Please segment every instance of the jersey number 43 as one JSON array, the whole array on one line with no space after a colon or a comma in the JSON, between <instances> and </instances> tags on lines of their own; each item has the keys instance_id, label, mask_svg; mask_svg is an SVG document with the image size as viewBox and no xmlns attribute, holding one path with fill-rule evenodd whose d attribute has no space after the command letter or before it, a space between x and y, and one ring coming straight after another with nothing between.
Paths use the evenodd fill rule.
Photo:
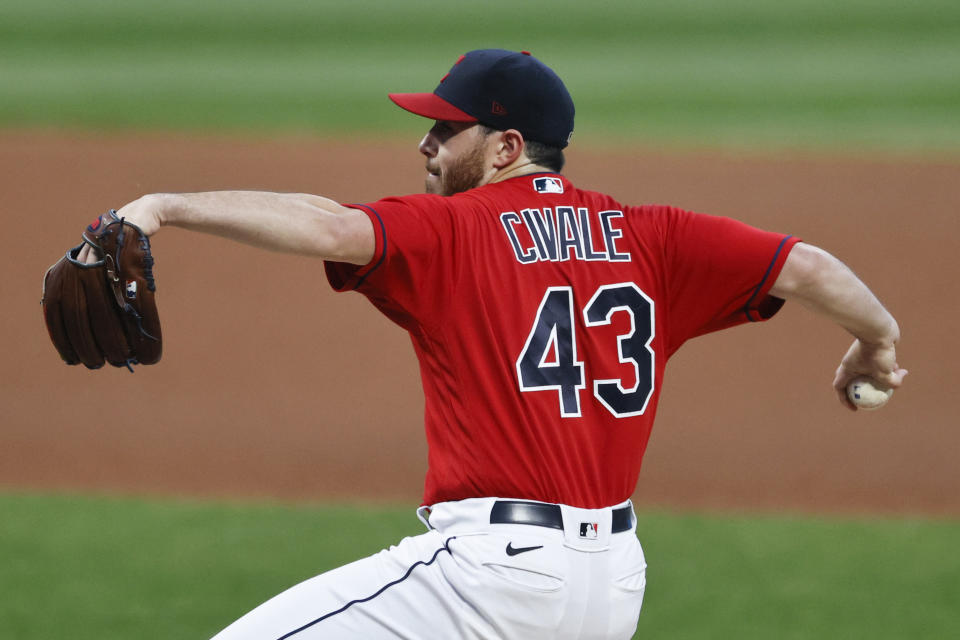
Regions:
<instances>
[{"instance_id":1,"label":"jersey number 43","mask_svg":"<svg viewBox=\"0 0 960 640\"><path fill-rule=\"evenodd\" d=\"M586 388L584 363L578 359L574 315L574 299L572 286L548 287L543 297L526 343L516 363L520 390L524 392L556 390L559 396L561 417L579 417L581 413L581 391ZM636 382L632 388L624 388L621 379L593 380L593 395L614 416L619 418L642 415L653 392L654 368L654 353L650 346L654 333L654 303L634 282L599 286L583 309L585 327L610 324L615 313L628 313L631 321L631 332L618 336L617 346L620 363L633 364Z\"/></svg>"}]
</instances>

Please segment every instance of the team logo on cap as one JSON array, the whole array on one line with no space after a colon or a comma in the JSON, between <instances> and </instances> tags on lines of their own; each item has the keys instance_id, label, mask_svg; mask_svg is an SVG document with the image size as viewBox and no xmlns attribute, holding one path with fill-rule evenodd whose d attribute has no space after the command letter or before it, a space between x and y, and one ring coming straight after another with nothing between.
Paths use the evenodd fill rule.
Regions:
<instances>
[{"instance_id":1,"label":"team logo on cap","mask_svg":"<svg viewBox=\"0 0 960 640\"><path fill-rule=\"evenodd\" d=\"M539 193L561 194L564 193L564 189L562 181L560 179L553 177L540 177L534 179L533 183L535 190Z\"/></svg>"},{"instance_id":2,"label":"team logo on cap","mask_svg":"<svg viewBox=\"0 0 960 640\"><path fill-rule=\"evenodd\" d=\"M580 530L579 534L581 538L590 539L596 539L598 536L598 523L581 522L580 525Z\"/></svg>"}]
</instances>

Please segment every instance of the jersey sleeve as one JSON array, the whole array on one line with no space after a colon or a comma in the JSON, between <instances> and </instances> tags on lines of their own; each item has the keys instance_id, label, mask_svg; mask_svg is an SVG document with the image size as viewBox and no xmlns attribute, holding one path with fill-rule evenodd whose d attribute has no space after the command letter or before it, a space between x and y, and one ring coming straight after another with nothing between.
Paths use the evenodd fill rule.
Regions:
<instances>
[{"instance_id":1,"label":"jersey sleeve","mask_svg":"<svg viewBox=\"0 0 960 640\"><path fill-rule=\"evenodd\" d=\"M769 291L775 282L791 249L800 238L762 230L732 219L669 208L665 210L665 275L671 310L669 350L672 354L687 339L747 322L768 320L783 306L784 300L769 295Z\"/></svg>"},{"instance_id":2,"label":"jersey sleeve","mask_svg":"<svg viewBox=\"0 0 960 640\"><path fill-rule=\"evenodd\" d=\"M436 311L447 298L452 281L449 266L452 251L449 240L453 236L455 216L448 198L430 195L416 195L407 197L389 198L368 204L347 205L364 211L372 221L376 242L374 256L368 264L361 266L330 261L325 262L326 275L332 287L338 291L355 290L365 295L389 318L407 330L418 331L423 319L437 319Z\"/></svg>"}]
</instances>

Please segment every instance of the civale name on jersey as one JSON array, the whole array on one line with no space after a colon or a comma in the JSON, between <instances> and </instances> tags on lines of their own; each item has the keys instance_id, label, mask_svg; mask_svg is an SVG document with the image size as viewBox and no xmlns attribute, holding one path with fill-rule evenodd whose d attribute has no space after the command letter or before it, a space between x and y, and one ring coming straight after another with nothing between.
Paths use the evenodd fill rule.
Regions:
<instances>
[{"instance_id":1,"label":"civale name on jersey","mask_svg":"<svg viewBox=\"0 0 960 640\"><path fill-rule=\"evenodd\" d=\"M618 243L623 238L622 221L624 214L619 210L592 212L587 207L558 206L552 209L548 207L523 209L519 212L511 211L500 213L500 219L508 240L517 260L524 264L546 261L565 261L573 259L587 261L630 262L630 254L622 250Z\"/></svg>"}]
</instances>

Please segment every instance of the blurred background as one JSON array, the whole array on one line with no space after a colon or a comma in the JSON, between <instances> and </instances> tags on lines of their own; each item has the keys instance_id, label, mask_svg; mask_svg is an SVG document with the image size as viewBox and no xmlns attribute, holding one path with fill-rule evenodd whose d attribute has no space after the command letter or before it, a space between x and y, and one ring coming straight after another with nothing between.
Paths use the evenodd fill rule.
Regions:
<instances>
[{"instance_id":1,"label":"blurred background","mask_svg":"<svg viewBox=\"0 0 960 640\"><path fill-rule=\"evenodd\" d=\"M390 105L387 91L430 91L463 51L487 46L532 51L562 76L577 104L577 125L565 173L579 186L606 191L630 204L663 202L793 234L836 253L866 280L902 324L901 364L912 373L883 411L850 413L840 407L829 386L850 336L791 304L772 322L693 340L670 361L657 422L634 498L651 569L638 638L954 637L959 632L960 564L954 546L960 531L959 414L949 400L957 383L956 288L960 148L960 5L945 0L891 1L488 2L461 6L411 1L157 2L0 0L0 204L15 239L3 252L5 312L0 319L0 638L60 637L65 624L79 637L208 637L257 603L295 582L420 532L411 511L419 502L426 462L420 385L409 339L357 294L332 294L317 263L166 229L154 239L166 354L157 367L91 372L61 364L45 333L39 306L41 276L96 214L148 192L224 189L302 190L353 203L422 190L422 160L415 148L426 123Z\"/></svg>"}]
</instances>

